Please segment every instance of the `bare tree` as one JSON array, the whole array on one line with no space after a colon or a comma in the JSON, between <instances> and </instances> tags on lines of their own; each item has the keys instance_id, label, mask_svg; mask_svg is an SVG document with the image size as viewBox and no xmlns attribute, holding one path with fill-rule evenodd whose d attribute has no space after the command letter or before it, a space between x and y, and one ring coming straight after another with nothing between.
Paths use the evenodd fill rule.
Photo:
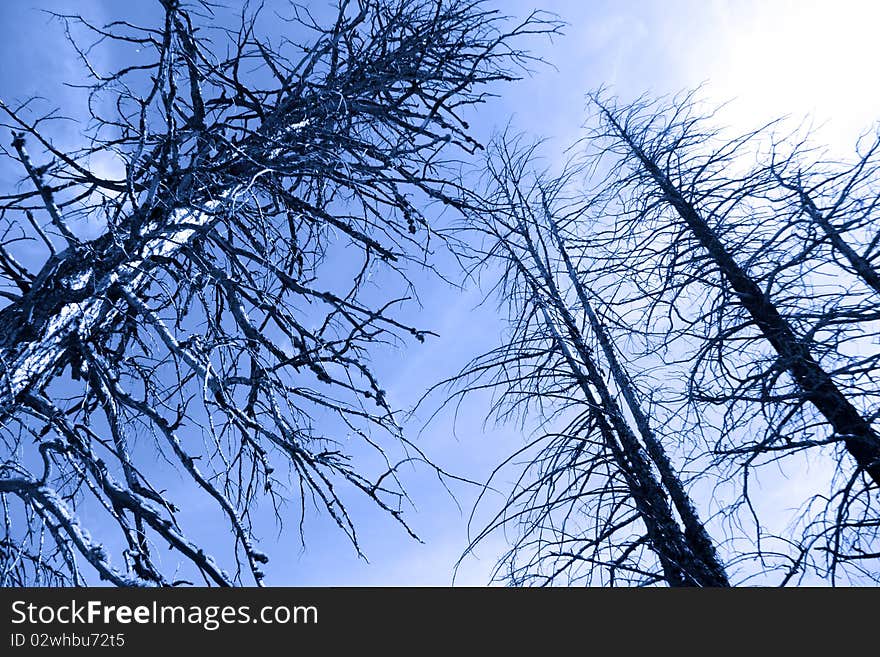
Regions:
<instances>
[{"instance_id":1,"label":"bare tree","mask_svg":"<svg viewBox=\"0 0 880 657\"><path fill-rule=\"evenodd\" d=\"M691 196L696 192L693 180L680 180L689 174L705 174L706 166L702 164L697 171L683 168L680 151L684 137L694 140L697 136L687 133L693 122L672 122L656 131L650 123L639 125L638 106L614 113L595 96L595 101L607 123L610 136L617 140L627 164L641 177L631 182L642 183L673 210L731 288L737 301L779 356L781 367L792 376L805 397L826 419L861 469L865 471L875 483L880 483L880 440L871 425L850 402L812 355L804 341L782 315L770 297L735 259ZM674 173L679 180L674 180L664 165L675 156ZM738 200L723 197L714 204ZM723 159L723 155L716 158L715 166ZM684 189L686 183L690 183L690 189Z\"/></svg>"},{"instance_id":2,"label":"bare tree","mask_svg":"<svg viewBox=\"0 0 880 657\"><path fill-rule=\"evenodd\" d=\"M728 579L712 541L651 423L610 337L591 302L586 270L577 266L570 252L571 244L583 244L585 206L565 199L575 170L553 179L532 172L534 150L501 138L488 164L489 184L482 210L469 215L468 229L487 237L479 264L494 272L499 265L503 272L502 300L510 315L511 335L503 346L475 360L457 380L465 392L487 386L501 390L502 417L516 408L537 409L542 436L514 458L525 457L526 465L504 509L476 536L475 544L512 521L520 526L519 535L503 561L509 568L508 579L515 584L577 582L600 584L664 582L671 586L728 586ZM548 427L567 421L563 429L551 432Z\"/></svg>"},{"instance_id":3,"label":"bare tree","mask_svg":"<svg viewBox=\"0 0 880 657\"><path fill-rule=\"evenodd\" d=\"M421 209L427 202L452 203L451 157L477 148L460 113L486 98L485 84L511 80L529 58L514 45L519 36L557 29L538 14L507 30L504 18L477 2L454 0L341 0L329 25L320 25L304 7L291 4L287 38L275 43L257 37L259 16L244 14L238 27L211 29L212 5L162 0L162 23L140 28L122 20L101 27L76 16L58 16L70 30L92 33L96 42L140 51L137 62L107 73L91 62L93 47L73 43L89 76L91 120L83 149L65 152L51 138L52 114L36 117L31 102L1 105L14 139L6 155L21 166L23 183L0 200L2 293L8 303L0 312L0 416L4 453L0 471L4 534L0 542L0 582L7 585L89 582L83 564L116 585L169 585L195 577L216 586L262 581L266 556L256 545L253 509L258 499L267 499L281 520L287 500L297 503L300 519L311 502L322 508L359 548L354 524L345 507L346 490L356 489L401 522L403 491L395 475L401 462L424 459L404 438L367 357L373 345L428 335L393 318L401 297L378 295L375 289L407 291L407 268L425 266L433 229ZM226 518L235 548L205 545L178 520L190 500L166 494L169 467L181 475ZM119 177L104 176L89 165L99 155L119 163ZM81 239L76 226L84 217L105 227L97 239ZM355 439L378 454L357 465ZM35 246L45 248L42 265L33 269ZM175 557L163 563L160 546L172 547Z\"/></svg>"},{"instance_id":4,"label":"bare tree","mask_svg":"<svg viewBox=\"0 0 880 657\"><path fill-rule=\"evenodd\" d=\"M716 435L708 449L724 459L732 456L742 467L741 497L755 523L757 555L783 565L783 583L803 572L818 548L830 556L827 569L811 563L834 580L838 564L848 560L852 572L872 577L869 560L876 557L876 489L880 479L880 438L874 425L877 416L876 359L876 307L871 219L876 197L872 149L853 166L839 166L832 172L817 162L802 167L804 152L773 155L770 126L730 138L711 126L712 114L699 105L692 94L668 103L643 100L621 107L597 94L590 96L600 122L588 141L596 147L589 166L603 170L592 196L594 207L601 207L595 242L603 244L604 279L598 293L627 318L625 330L641 335L647 352L687 380L687 391L675 403L692 405L702 419L701 435ZM789 547L775 555L761 542L762 522L748 483L760 466L806 452L826 452L831 456L837 483L828 491L818 484L804 511L807 532L802 536L776 536ZM826 508L817 520L812 511L815 504ZM716 418L718 433L711 431L709 418Z\"/></svg>"},{"instance_id":5,"label":"bare tree","mask_svg":"<svg viewBox=\"0 0 880 657\"><path fill-rule=\"evenodd\" d=\"M876 492L880 470L877 328L877 250L878 148L874 139L851 163L824 160L799 132L779 139L780 121L731 137L712 125L715 115L690 94L668 101L642 99L622 107L598 93L589 96L598 121L582 144L582 155L557 176L533 173L534 150L501 140L489 165L489 188L482 211L469 213L467 228L487 240L477 256L482 273L501 270L499 292L510 318L510 336L502 347L473 361L457 380L459 393L488 388L499 393L493 409L499 419L537 420L540 435L499 467L490 483L515 464L524 464L505 506L475 538L472 548L494 531L516 524L520 529L501 565L512 583L667 583L671 585L727 585L730 571L737 582L777 580L784 584L818 576L834 583L842 572L854 582L877 580L873 565L880 554ZM699 504L713 509L707 526L690 497L697 489ZM796 496L782 491L788 478L798 482ZM725 539L721 552L710 536L709 526ZM781 520L779 503L797 508Z\"/></svg>"}]
</instances>

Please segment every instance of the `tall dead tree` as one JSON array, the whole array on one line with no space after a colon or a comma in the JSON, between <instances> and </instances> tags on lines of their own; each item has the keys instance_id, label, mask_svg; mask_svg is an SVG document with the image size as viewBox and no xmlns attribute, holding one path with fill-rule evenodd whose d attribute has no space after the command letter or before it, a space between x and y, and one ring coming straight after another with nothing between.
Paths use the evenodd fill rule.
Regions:
<instances>
[{"instance_id":1,"label":"tall dead tree","mask_svg":"<svg viewBox=\"0 0 880 657\"><path fill-rule=\"evenodd\" d=\"M590 96L597 120L578 159L559 177L541 177L528 170L533 153L503 143L489 167L490 191L483 212L470 214L467 228L489 239L477 258L484 273L502 267L501 302L508 307L512 332L502 347L474 361L458 381L467 390L493 388L499 418L538 419L542 433L497 470L492 481L516 463L525 465L505 506L474 539L476 544L495 530L517 524L519 531L503 561L508 581L519 584L572 582L726 585L729 571L736 582L836 581L842 572L854 582L875 581L880 544L877 498L880 446L875 427L880 408L876 263L879 240L874 217L879 196L875 141L851 163L820 160L806 140L778 139L779 121L733 137L713 126L714 114L689 94L669 102L642 99L622 107L598 94ZM690 495L697 491L699 505L712 502L712 523L703 522ZM724 537L724 566L707 527ZM697 474L687 487L678 471Z\"/></svg>"},{"instance_id":2,"label":"tall dead tree","mask_svg":"<svg viewBox=\"0 0 880 657\"><path fill-rule=\"evenodd\" d=\"M583 279L585 273L576 267L557 222L545 202L545 222L552 236L571 286L588 321L591 331L603 354L612 379L631 416L651 462L684 527L684 542L697 563L703 578L699 583L711 586L728 586L728 581L724 568L719 559L714 543L672 463L663 444L646 413L635 385L621 361L608 330L594 309L590 299L592 295ZM616 410L615 415L620 416L620 412ZM581 260L586 259L582 253Z\"/></svg>"},{"instance_id":3,"label":"tall dead tree","mask_svg":"<svg viewBox=\"0 0 880 657\"><path fill-rule=\"evenodd\" d=\"M544 435L531 446L527 466L504 510L477 536L475 543L513 520L520 525L519 537L505 559L511 582L549 584L564 581L608 584L664 582L671 586L728 586L728 579L713 544L643 407L609 336L591 304L585 276L571 256L566 234L578 234L583 207L565 205L570 173L553 180L531 172L534 151L500 139L488 166L490 180L483 210L470 214L468 229L488 238L480 262L491 271L499 265L503 271L502 304L508 306L513 331L504 346L476 360L461 376L465 390L490 386L502 391L502 402L514 406L538 408ZM548 426L567 418L565 429L550 432Z\"/></svg>"},{"instance_id":4,"label":"tall dead tree","mask_svg":"<svg viewBox=\"0 0 880 657\"><path fill-rule=\"evenodd\" d=\"M625 152L623 157L645 184L654 188L653 196L670 207L706 254L735 295L736 303L744 309L764 337L778 354L780 366L792 376L807 401L821 413L858 465L876 484L880 484L880 437L860 411L853 405L813 356L802 338L780 312L773 300L735 259L693 197L693 188L686 190L681 180L675 181L664 165L679 144L667 139L672 133L668 125L656 133L651 126L641 127L633 109L614 113L596 97L593 97L609 128L609 134ZM677 166L676 175L681 176L681 167Z\"/></svg>"},{"instance_id":5,"label":"tall dead tree","mask_svg":"<svg viewBox=\"0 0 880 657\"><path fill-rule=\"evenodd\" d=\"M406 294L408 266L425 266L432 226L421 209L428 202L450 203L449 159L476 149L461 111L484 100L488 84L510 80L529 58L515 47L518 36L557 29L538 15L508 29L502 16L478 2L454 0L340 0L330 24L320 25L305 8L291 4L285 33L273 42L258 36L260 16L244 14L237 26L210 32L212 5L162 0L159 25L138 28L123 19L102 27L75 16L59 16L69 29L137 57L137 62L106 73L90 60L95 48L74 44L89 77L91 119L83 148L69 152L53 145L50 116L35 116L31 102L1 105L13 138L5 154L21 168L23 183L0 199L0 269L6 306L0 310L0 430L4 451L0 471L4 531L0 548L0 583L87 583L85 563L102 579L118 585L166 585L193 579L216 585L263 582L265 554L256 547L254 503L264 496L282 520L288 500L301 509L314 501L358 545L354 524L345 507L346 490L358 490L401 522L403 492L395 475L401 461L423 458L405 441L367 356L374 345L411 337L422 342L427 333L394 319L398 296L377 297L372 285ZM187 532L184 519L190 499L208 500L227 523L235 548L209 545ZM355 439L378 451L382 467L362 470L352 458ZM169 467L197 491L194 498L167 494ZM105 175L91 165L101 155L117 163L120 176ZM76 227L85 219L104 228L97 239L83 239ZM163 545L174 551L171 559L160 557Z\"/></svg>"},{"instance_id":6,"label":"tall dead tree","mask_svg":"<svg viewBox=\"0 0 880 657\"><path fill-rule=\"evenodd\" d=\"M880 438L874 425L877 416L876 357L870 352L876 339L876 303L870 219L876 196L870 174L873 150L852 167L840 167L832 174L816 163L800 169L798 154L768 156L772 135L768 126L730 139L710 125L712 116L689 95L669 103L643 100L620 107L596 93L590 97L601 125L591 134L591 166L605 170L590 194L601 218L594 241L603 243L604 280L598 293L612 302L644 341L646 356L686 371L686 398L678 398L717 423L715 456L740 460L743 476L742 499L755 519L759 537L755 549L762 555L760 519L748 486L749 475L764 464L802 453L841 450L853 467L832 461L841 485L831 492L818 488L804 511L816 504L826 504L830 513L819 523L803 521L811 527L804 537L777 536L790 547L783 582L803 571L816 546L831 555L829 573L833 579L837 564L848 558L855 571L871 576L867 562L876 556L876 491L880 478Z\"/></svg>"}]
</instances>

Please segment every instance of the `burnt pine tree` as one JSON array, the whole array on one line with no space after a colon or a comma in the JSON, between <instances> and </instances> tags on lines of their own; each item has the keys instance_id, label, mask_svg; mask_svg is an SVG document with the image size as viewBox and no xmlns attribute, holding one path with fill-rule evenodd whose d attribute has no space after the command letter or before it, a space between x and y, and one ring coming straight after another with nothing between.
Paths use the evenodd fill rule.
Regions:
<instances>
[{"instance_id":1,"label":"burnt pine tree","mask_svg":"<svg viewBox=\"0 0 880 657\"><path fill-rule=\"evenodd\" d=\"M397 321L393 312L406 293L408 266L425 266L432 227L421 206L451 201L450 160L477 148L461 115L467 106L484 101L486 84L509 80L529 60L515 45L520 35L557 29L536 15L513 27L479 2L453 0L341 0L325 25L300 6L289 5L286 37L276 42L259 37L260 16L244 14L233 26L211 31L212 5L163 0L158 25L139 27L123 20L101 27L77 16L58 16L73 34L90 34L121 57L139 51L136 61L108 73L90 59L95 49L73 43L90 78L88 127L80 150L65 150L54 145L52 115L37 115L32 102L1 105L13 137L5 155L20 168L22 183L0 199L0 267L5 305L0 311L0 492L4 515L0 554L0 580L4 585L85 583L90 572L115 585L167 585L193 580L215 585L263 582L266 555L258 549L253 504L264 498L281 521L315 503L359 546L344 499L357 490L401 522L403 492L395 474L401 461L423 458L404 438L367 357L373 345L410 337L423 342L426 332ZM188 505L207 500L229 527L230 546L207 545L187 530ZM97 239L83 239L78 228L86 220L104 227ZM106 174L90 164L103 156L117 162L118 175ZM362 470L353 455L367 449L378 452Z\"/></svg>"},{"instance_id":2,"label":"burnt pine tree","mask_svg":"<svg viewBox=\"0 0 880 657\"><path fill-rule=\"evenodd\" d=\"M681 418L693 409L701 420L692 425L694 435L712 439L693 446L717 461L719 482L727 477L719 463L732 457L743 479L739 501L727 500L731 513L742 507L754 521L756 562L775 570L783 560L784 583L818 563L814 556L825 553L829 561L817 571L834 579L838 565L846 561L853 571L872 578L870 563L876 556L876 491L880 476L880 440L876 431L877 388L875 258L877 232L870 219L876 206L877 188L873 147L852 164L820 162L803 143L788 152L774 134L778 123L730 138L711 125L712 116L690 95L668 102L641 100L620 107L596 93L590 97L600 123L587 142L597 148L588 159L593 170L605 171L590 195L595 218L593 236L602 275L596 294L619 311L615 326L644 342L647 357L673 377L677 371L685 382L681 397L667 400ZM801 535L775 535L786 547L777 552L762 542L761 500L753 498L752 473L768 471L763 466L806 453L832 456L833 483L829 492L817 478L813 496L793 519L807 530Z\"/></svg>"},{"instance_id":3,"label":"burnt pine tree","mask_svg":"<svg viewBox=\"0 0 880 657\"><path fill-rule=\"evenodd\" d=\"M795 331L766 293L734 258L689 193L673 180L665 168L664 160L670 153L655 153L646 148L645 136L656 137L650 125L644 126L629 120L637 117L632 108L615 112L595 96L593 100L605 119L609 135L624 152L625 161L654 186L656 196L676 213L685 227L705 252L733 291L735 302L747 312L763 336L778 354L780 366L788 372L797 384L805 399L821 413L857 464L876 484L880 484L880 438L868 419L850 402L831 377L814 358L805 342ZM664 141L661 136L654 144Z\"/></svg>"},{"instance_id":4,"label":"burnt pine tree","mask_svg":"<svg viewBox=\"0 0 880 657\"><path fill-rule=\"evenodd\" d=\"M475 360L458 378L466 391L489 386L501 391L501 404L537 410L543 434L516 458L528 463L505 507L474 540L475 545L492 532L512 522L519 525L519 537L503 561L509 580L517 584L582 582L606 584L664 582L671 586L729 586L728 579L713 543L646 412L606 329L591 305L585 270L578 270L570 252L568 235L583 232L583 207L566 203L565 193L573 171L552 180L531 172L534 150L500 138L488 163L489 181L482 211L469 214L468 229L485 238L479 265L503 271L502 303L508 306L512 331L504 346ZM565 428L554 432L548 428L564 420Z\"/></svg>"},{"instance_id":5,"label":"burnt pine tree","mask_svg":"<svg viewBox=\"0 0 880 657\"><path fill-rule=\"evenodd\" d=\"M713 586L725 586L729 584L724 568L719 559L715 545L670 458L649 417L644 411L638 390L622 363L609 331L594 309L590 299L593 295L584 281L584 272L576 267L556 220L545 203L545 220L565 269L570 284L588 321L592 333L601 350L612 379L632 418L652 464L684 527L684 536L682 540L695 563L691 570L701 575L693 580L700 585ZM622 415L611 400L611 412L618 417Z\"/></svg>"}]
</instances>

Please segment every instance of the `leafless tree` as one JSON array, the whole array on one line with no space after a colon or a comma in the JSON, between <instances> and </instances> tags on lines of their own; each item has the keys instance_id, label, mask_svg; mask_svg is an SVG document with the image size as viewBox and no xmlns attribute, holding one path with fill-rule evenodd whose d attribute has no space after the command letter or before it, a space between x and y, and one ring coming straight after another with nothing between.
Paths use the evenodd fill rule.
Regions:
<instances>
[{"instance_id":1,"label":"leafless tree","mask_svg":"<svg viewBox=\"0 0 880 657\"><path fill-rule=\"evenodd\" d=\"M873 220L880 194L877 139L866 140L851 163L825 157L799 129L786 135L779 120L735 136L714 125L717 116L692 93L670 100L640 100L624 106L598 92L590 96L595 122L562 174L534 174L535 150L501 140L489 165L489 188L481 211L468 213L467 229L485 237L476 266L491 280L500 267L499 294L510 315L510 336L502 347L473 361L457 380L459 393L488 388L499 392L494 409L499 419L537 420L540 435L493 473L493 481L515 464L525 464L505 505L473 543L514 524L520 529L501 565L515 584L568 582L709 585L750 582L837 581L842 573L853 582L876 581L875 566L880 550L877 486L880 479L878 372L877 251L880 238ZM691 498L695 491L710 520L704 523ZM708 528L724 540L716 545ZM792 479L799 494L789 497Z\"/></svg>"},{"instance_id":2,"label":"leafless tree","mask_svg":"<svg viewBox=\"0 0 880 657\"><path fill-rule=\"evenodd\" d=\"M670 102L644 100L622 107L599 94L590 96L600 126L589 135L591 168L601 171L592 193L592 205L598 208L594 243L601 244L604 278L597 293L618 313L616 321L642 337L645 354L664 364L667 378L677 370L688 385L674 404L693 409L708 452L736 463L742 484L738 503L730 502L730 510L745 505L758 535L753 550L783 571L782 582L790 581L808 568L834 579L843 561L851 574L874 576L869 562L878 555L876 490L880 479L880 437L877 433L875 244L876 230L871 225L877 194L873 146L852 166L808 161L809 150L801 146L787 152L774 137L779 123L731 138L712 125L713 116L690 94ZM749 484L769 464L821 453L831 465L833 482L817 482L803 512L804 535L776 535L789 549L774 555L762 542L762 521ZM830 556L824 566L816 558L817 550ZM789 476L804 476L797 468Z\"/></svg>"},{"instance_id":3,"label":"leafless tree","mask_svg":"<svg viewBox=\"0 0 880 657\"><path fill-rule=\"evenodd\" d=\"M538 411L540 437L503 465L524 460L526 464L504 509L475 537L475 544L508 525L518 525L518 536L502 562L508 569L507 578L513 584L589 583L606 585L666 583L671 586L728 586L728 579L713 543L648 416L610 336L592 305L582 241L585 206L566 198L574 170L554 179L530 170L535 164L534 148L501 137L488 162L488 188L481 208L468 214L468 229L485 238L478 262L490 272L502 269L501 299L510 314L510 336L501 347L475 360L457 379L460 394L487 386L500 391L498 410L503 418L516 409ZM562 422L564 429L549 430Z\"/></svg>"},{"instance_id":4,"label":"leafless tree","mask_svg":"<svg viewBox=\"0 0 880 657\"><path fill-rule=\"evenodd\" d=\"M395 308L408 293L407 268L426 266L433 229L423 209L428 202L453 203L455 155L477 149L461 111L486 99L486 84L511 80L530 60L516 45L519 37L558 28L539 14L511 27L497 12L469 0L341 0L330 23L322 26L304 6L290 5L285 37L276 43L258 36L258 16L245 13L236 27L211 28L213 6L162 0L162 21L155 27L139 27L122 20L100 27L79 16L57 16L74 33L90 32L96 45L73 43L89 77L91 120L81 150L61 150L52 139L53 114L39 115L33 102L0 105L14 136L4 154L22 168L22 184L0 199L2 294L7 304L0 312L0 424L4 451L0 471L4 532L0 544L0 581L4 584L83 584L92 572L115 585L169 585L197 578L208 584L262 583L266 555L257 548L253 512L257 500L266 499L281 520L286 502L321 507L359 547L344 498L355 488L401 522L403 491L395 473L402 461L424 459L405 439L368 360L370 347L428 335L395 319ZM188 505L205 498L225 517L235 549L202 544L179 519ZM136 61L105 73L90 58L100 44L140 51ZM174 497L166 492L169 469L182 474L196 492ZM91 165L101 155L119 163L120 176L103 175ZM104 227L97 239L83 239L76 227L85 219ZM163 545L173 549L172 559L161 559Z\"/></svg>"}]
</instances>

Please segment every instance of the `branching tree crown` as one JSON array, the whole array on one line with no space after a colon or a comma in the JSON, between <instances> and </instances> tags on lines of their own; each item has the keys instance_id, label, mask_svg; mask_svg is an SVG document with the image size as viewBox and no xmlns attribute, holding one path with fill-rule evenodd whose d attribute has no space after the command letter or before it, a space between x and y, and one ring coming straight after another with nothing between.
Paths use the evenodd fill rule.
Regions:
<instances>
[{"instance_id":1,"label":"branching tree crown","mask_svg":"<svg viewBox=\"0 0 880 657\"><path fill-rule=\"evenodd\" d=\"M582 248L583 218L590 209L572 190L578 179L576 166L557 177L535 171L537 145L524 145L522 139L504 135L494 142L487 160L486 183L481 206L467 214L466 228L483 247L471 255L484 276L500 269L499 297L509 316L510 331L502 346L476 359L453 382L459 387L453 397L486 387L496 391L498 418L509 418L518 410L538 421L538 435L492 473L495 481L514 465L522 467L505 507L475 536L471 549L495 531L515 526L518 534L496 573L514 584L576 584L605 585L666 583L671 586L727 586L729 582L715 546L666 450L659 432L655 430L642 397L632 383L606 327L594 308Z\"/></svg>"},{"instance_id":2,"label":"branching tree crown","mask_svg":"<svg viewBox=\"0 0 880 657\"><path fill-rule=\"evenodd\" d=\"M285 501L319 505L358 547L355 525L345 506L346 489L355 488L401 522L403 492L395 476L401 460L423 459L417 448L392 449L404 440L382 387L368 365L370 345L409 338L424 342L427 333L393 318L400 298L370 289L370 278L406 280L407 266L425 264L433 229L422 209L426 201L453 203L450 157L477 149L462 112L487 98L486 84L512 80L530 59L516 47L519 36L558 29L538 14L512 27L496 12L470 0L341 0L329 25L319 24L303 6L290 5L289 38L273 44L257 35L256 17L245 14L236 28L210 31L211 5L162 0L162 24L145 28L121 21L98 27L75 15L57 18L101 41L140 50L138 62L107 74L90 65L90 47L75 45L91 77L89 143L75 152L58 149L29 103L1 105L13 138L4 153L20 167L23 183L0 199L2 293L7 305L0 310L0 489L4 514L0 574L2 584L83 584L89 571L116 585L168 585L191 579L218 585L263 582L266 555L257 548L252 512L258 499L268 500L281 518ZM164 494L160 470L176 469L224 515L235 541L229 558L216 558L177 520L186 501ZM102 176L89 163L109 154L122 164L123 176ZM106 227L97 239L80 239L74 224L84 216ZM43 264L34 270L20 254L38 243L45 249ZM377 451L362 469L350 456L361 449L351 439ZM101 519L93 535L81 521L83 515ZM174 550L170 561L161 558L163 546Z\"/></svg>"},{"instance_id":3,"label":"branching tree crown","mask_svg":"<svg viewBox=\"0 0 880 657\"><path fill-rule=\"evenodd\" d=\"M482 210L469 213L466 228L483 236L484 249L475 255L479 271L501 274L489 277L509 312L511 332L501 347L473 361L456 380L459 394L488 387L499 393L494 411L504 420L519 412L537 421L538 435L493 473L492 484L514 464L522 466L505 505L475 539L514 525L518 530L497 571L516 584L567 583L705 585L752 582L876 581L880 455L877 330L878 233L874 217L880 192L877 137L864 139L853 162L829 160L799 132L781 136L781 121L738 135L717 127L717 116L691 92L680 97L621 104L600 91L589 96L593 117L574 158L560 175L536 174L536 149L502 139L488 163L488 189Z\"/></svg>"}]
</instances>

